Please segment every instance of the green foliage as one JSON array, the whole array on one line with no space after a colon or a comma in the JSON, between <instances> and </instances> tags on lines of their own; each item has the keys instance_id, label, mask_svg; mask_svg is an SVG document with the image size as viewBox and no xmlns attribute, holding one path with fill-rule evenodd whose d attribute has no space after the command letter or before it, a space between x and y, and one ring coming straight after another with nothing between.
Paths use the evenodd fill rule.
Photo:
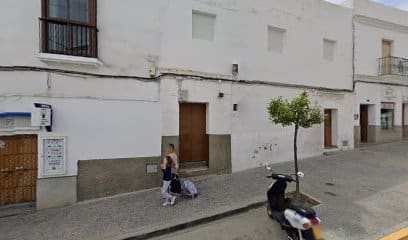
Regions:
<instances>
[{"instance_id":1,"label":"green foliage","mask_svg":"<svg viewBox=\"0 0 408 240\"><path fill-rule=\"evenodd\" d=\"M323 116L320 108L316 106L312 107L308 97L308 93L304 90L299 96L295 98L291 101L284 100L280 97L276 99L271 100L268 106L268 111L271 121L276 124L282 124L282 126L289 126L293 125L304 128L309 128L316 124L320 124L323 120Z\"/></svg>"}]
</instances>

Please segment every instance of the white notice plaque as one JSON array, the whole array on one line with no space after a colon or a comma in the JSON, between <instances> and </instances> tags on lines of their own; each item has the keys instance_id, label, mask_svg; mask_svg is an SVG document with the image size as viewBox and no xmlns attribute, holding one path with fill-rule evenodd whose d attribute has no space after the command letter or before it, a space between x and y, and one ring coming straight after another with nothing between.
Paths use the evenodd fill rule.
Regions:
<instances>
[{"instance_id":1,"label":"white notice plaque","mask_svg":"<svg viewBox=\"0 0 408 240\"><path fill-rule=\"evenodd\" d=\"M66 161L65 157L66 139L65 137L48 137L43 139L42 146L43 161L42 168L44 176L60 176L66 174Z\"/></svg>"}]
</instances>

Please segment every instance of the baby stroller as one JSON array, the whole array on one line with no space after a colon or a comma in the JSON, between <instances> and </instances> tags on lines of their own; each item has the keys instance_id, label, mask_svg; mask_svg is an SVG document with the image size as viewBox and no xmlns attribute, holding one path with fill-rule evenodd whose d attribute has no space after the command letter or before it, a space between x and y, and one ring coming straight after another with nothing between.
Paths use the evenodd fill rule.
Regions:
<instances>
[{"instance_id":1,"label":"baby stroller","mask_svg":"<svg viewBox=\"0 0 408 240\"><path fill-rule=\"evenodd\" d=\"M190 199L194 199L198 197L198 191L196 187L192 181L187 179L181 181L184 183L182 185L179 178L177 174L172 180L170 186L170 190L172 193L181 194L181 196Z\"/></svg>"}]
</instances>

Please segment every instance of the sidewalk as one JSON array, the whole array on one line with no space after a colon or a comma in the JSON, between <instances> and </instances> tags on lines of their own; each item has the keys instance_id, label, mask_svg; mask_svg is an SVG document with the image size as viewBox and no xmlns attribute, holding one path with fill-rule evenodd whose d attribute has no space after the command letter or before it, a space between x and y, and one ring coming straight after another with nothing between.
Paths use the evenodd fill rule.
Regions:
<instances>
[{"instance_id":1,"label":"sidewalk","mask_svg":"<svg viewBox=\"0 0 408 240\"><path fill-rule=\"evenodd\" d=\"M49 240L78 239L123 239L171 226L210 216L246 206L258 202L265 201L265 190L270 182L264 177L267 173L262 167L236 174L213 176L197 182L200 195L196 200L178 199L173 207L162 207L163 200L158 189L132 193L81 203L65 208L45 210L30 214L10 217L0 219L0 239L34 239Z\"/></svg>"},{"instance_id":2,"label":"sidewalk","mask_svg":"<svg viewBox=\"0 0 408 240\"><path fill-rule=\"evenodd\" d=\"M132 193L80 203L66 208L45 210L30 214L0 218L0 239L63 239L122 239L139 235L233 210L266 200L265 192L271 181L263 177L268 173L265 169L259 168L228 175L210 176L199 181L197 185L201 195L195 200L179 199L174 207L162 207L162 200L158 189ZM336 240L375 239L389 233L402 223L408 223L408 159L407 142L396 143L372 146L332 156L324 156L300 161L300 169L306 174L301 189L324 203L318 208L324 224L323 229L326 239ZM292 172L292 163L285 163L274 166L276 172Z\"/></svg>"}]
</instances>

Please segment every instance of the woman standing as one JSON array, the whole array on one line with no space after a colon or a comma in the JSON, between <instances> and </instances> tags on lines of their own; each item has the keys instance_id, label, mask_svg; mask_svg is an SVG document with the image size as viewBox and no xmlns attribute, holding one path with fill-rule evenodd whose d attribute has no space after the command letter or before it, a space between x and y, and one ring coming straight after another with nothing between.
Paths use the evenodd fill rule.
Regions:
<instances>
[{"instance_id":1,"label":"woman standing","mask_svg":"<svg viewBox=\"0 0 408 240\"><path fill-rule=\"evenodd\" d=\"M176 198L176 197L170 194L169 188L172 178L172 173L173 161L171 157L170 156L166 156L160 166L161 166L163 173L163 186L161 190L161 192L164 198L165 198L165 203L164 201L163 206L172 205L174 205Z\"/></svg>"},{"instance_id":2,"label":"woman standing","mask_svg":"<svg viewBox=\"0 0 408 240\"><path fill-rule=\"evenodd\" d=\"M166 155L171 157L172 159L172 171L173 177L178 174L179 170L179 166L178 159L175 148L174 144L171 143L167 145L165 151Z\"/></svg>"}]
</instances>

